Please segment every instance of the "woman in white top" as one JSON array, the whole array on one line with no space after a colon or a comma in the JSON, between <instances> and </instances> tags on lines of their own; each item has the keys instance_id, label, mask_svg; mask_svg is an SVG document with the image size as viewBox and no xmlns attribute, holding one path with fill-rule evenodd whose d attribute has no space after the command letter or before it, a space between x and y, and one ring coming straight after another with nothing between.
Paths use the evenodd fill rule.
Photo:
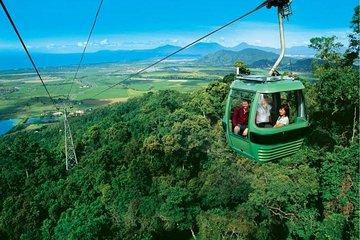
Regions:
<instances>
[{"instance_id":1,"label":"woman in white top","mask_svg":"<svg viewBox=\"0 0 360 240\"><path fill-rule=\"evenodd\" d=\"M270 118L271 114L270 112L272 108L272 107L269 103L268 98L261 96L261 101L257 109L256 120L256 124L260 127L264 127L268 124L269 125L271 121Z\"/></svg>"},{"instance_id":2,"label":"woman in white top","mask_svg":"<svg viewBox=\"0 0 360 240\"><path fill-rule=\"evenodd\" d=\"M279 109L279 117L274 127L281 127L285 126L289 124L289 106L286 104L282 104Z\"/></svg>"}]
</instances>

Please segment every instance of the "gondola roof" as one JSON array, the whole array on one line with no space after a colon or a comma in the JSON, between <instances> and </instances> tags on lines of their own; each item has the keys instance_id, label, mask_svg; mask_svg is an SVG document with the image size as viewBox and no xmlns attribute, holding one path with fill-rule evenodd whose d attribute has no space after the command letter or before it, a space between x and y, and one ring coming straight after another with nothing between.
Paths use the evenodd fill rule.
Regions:
<instances>
[{"instance_id":1,"label":"gondola roof","mask_svg":"<svg viewBox=\"0 0 360 240\"><path fill-rule=\"evenodd\" d=\"M231 88L240 90L258 92L265 93L269 93L282 92L287 91L300 90L305 88L301 81L291 78L287 77L268 77L252 75L250 76L243 76L239 77L232 83Z\"/></svg>"}]
</instances>

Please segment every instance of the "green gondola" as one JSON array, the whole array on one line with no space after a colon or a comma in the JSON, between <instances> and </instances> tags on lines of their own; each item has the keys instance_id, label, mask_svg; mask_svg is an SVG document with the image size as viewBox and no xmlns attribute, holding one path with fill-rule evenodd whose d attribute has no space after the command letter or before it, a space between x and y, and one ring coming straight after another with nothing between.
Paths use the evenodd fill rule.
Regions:
<instances>
[{"instance_id":1,"label":"green gondola","mask_svg":"<svg viewBox=\"0 0 360 240\"><path fill-rule=\"evenodd\" d=\"M284 157L295 153L299 149L303 142L306 131L309 125L306 115L305 104L302 91L304 87L300 81L295 81L291 79L285 79L281 77L272 77L267 79L263 77L248 76L237 80L232 83L230 92L227 101L226 111L223 120L228 144L239 154L252 160L264 162ZM250 105L248 119L248 132L246 136L242 136L234 133L231 119L234 113L234 109L242 100L246 100ZM271 110L271 120L267 126L260 127L256 122L257 109L260 105L261 100L265 95L270 100ZM284 101L290 106L290 121L289 125L277 128L272 127L277 117L277 109Z\"/></svg>"},{"instance_id":2,"label":"green gondola","mask_svg":"<svg viewBox=\"0 0 360 240\"><path fill-rule=\"evenodd\" d=\"M240 155L255 161L265 162L291 155L297 152L302 144L308 128L309 124L306 114L305 103L303 94L304 86L301 82L288 77L279 76L276 70L283 58L285 53L285 41L283 29L283 18L290 14L288 3L279 5L272 5L278 7L278 11L280 31L281 51L279 58L267 76L244 76L238 75L236 80L232 83L228 97L223 122L224 129L229 146ZM236 125L234 115L241 102L249 107L246 114L247 123ZM284 124L276 125L282 127L274 127L277 118L279 121L279 111L280 105L282 109L289 109L289 113Z\"/></svg>"}]
</instances>

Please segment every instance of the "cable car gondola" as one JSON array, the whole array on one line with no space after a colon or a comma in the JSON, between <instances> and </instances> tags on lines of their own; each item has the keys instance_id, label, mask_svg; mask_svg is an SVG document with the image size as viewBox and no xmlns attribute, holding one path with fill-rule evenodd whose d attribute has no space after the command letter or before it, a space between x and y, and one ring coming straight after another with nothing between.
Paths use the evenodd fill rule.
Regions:
<instances>
[{"instance_id":1,"label":"cable car gondola","mask_svg":"<svg viewBox=\"0 0 360 240\"><path fill-rule=\"evenodd\" d=\"M278 8L279 27L280 32L281 52L278 59L270 71L268 76L256 76L252 75L244 76L238 74L235 81L231 85L223 121L224 128L228 145L240 155L252 160L261 162L265 162L291 155L297 152L301 146L308 128L309 124L305 111L305 105L303 91L305 87L301 82L289 77L280 76L276 70L283 58L285 53L285 41L283 27L283 18L290 14L290 1L275 1L267 7L274 6ZM249 105L247 113L247 123L243 129L238 128L234 119L234 115L241 104ZM286 126L274 127L275 123L279 116L278 112L280 107L286 105L289 110ZM267 120L259 119L260 112L264 107L268 113Z\"/></svg>"}]
</instances>

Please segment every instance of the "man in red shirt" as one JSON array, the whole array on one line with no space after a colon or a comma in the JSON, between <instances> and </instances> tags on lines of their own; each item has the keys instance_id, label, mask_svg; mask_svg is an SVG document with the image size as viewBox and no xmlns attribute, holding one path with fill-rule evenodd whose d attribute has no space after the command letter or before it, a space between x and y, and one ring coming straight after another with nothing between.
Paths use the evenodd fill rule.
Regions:
<instances>
[{"instance_id":1,"label":"man in red shirt","mask_svg":"<svg viewBox=\"0 0 360 240\"><path fill-rule=\"evenodd\" d=\"M248 127L247 129L248 123L249 104L247 100L243 100L241 104L241 106L236 107L234 110L232 118L232 122L234 133L238 135L239 134L243 135L241 136L246 136L248 132Z\"/></svg>"}]
</instances>

